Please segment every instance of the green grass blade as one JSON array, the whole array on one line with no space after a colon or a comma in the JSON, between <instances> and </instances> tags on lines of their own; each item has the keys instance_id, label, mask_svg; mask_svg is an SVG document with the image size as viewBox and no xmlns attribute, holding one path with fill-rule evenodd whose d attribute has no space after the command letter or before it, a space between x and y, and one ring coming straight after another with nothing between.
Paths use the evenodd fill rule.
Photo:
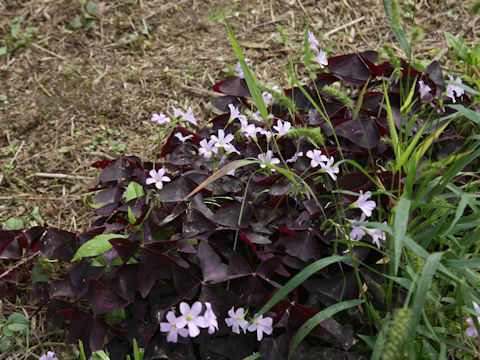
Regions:
<instances>
[{"instance_id":1,"label":"green grass blade","mask_svg":"<svg viewBox=\"0 0 480 360\"><path fill-rule=\"evenodd\" d=\"M449 107L454 109L466 117L477 125L480 125L480 114L472 110L466 108L462 105L456 104L451 104L453 105L449 105Z\"/></svg>"},{"instance_id":2,"label":"green grass blade","mask_svg":"<svg viewBox=\"0 0 480 360\"><path fill-rule=\"evenodd\" d=\"M390 324L390 316L387 312L387 314L384 320L383 319L383 324L377 336L374 347L373 348L373 352L371 358L371 360L379 360L382 354L382 351L384 347L388 332L388 331Z\"/></svg>"},{"instance_id":3,"label":"green grass blade","mask_svg":"<svg viewBox=\"0 0 480 360\"><path fill-rule=\"evenodd\" d=\"M407 228L410 210L411 201L405 198L401 198L399 202L396 207L393 227L394 241L394 274L397 275L400 260L400 256L402 251L403 245L403 238L405 235Z\"/></svg>"},{"instance_id":4,"label":"green grass blade","mask_svg":"<svg viewBox=\"0 0 480 360\"><path fill-rule=\"evenodd\" d=\"M391 136L392 144L397 160L399 157L399 140L395 124L391 107L387 89L385 82L383 84L383 88L384 94L387 110L387 114L389 129Z\"/></svg>"},{"instance_id":5,"label":"green grass blade","mask_svg":"<svg viewBox=\"0 0 480 360\"><path fill-rule=\"evenodd\" d=\"M364 302L358 299L356 300L350 300L342 302L332 305L321 311L305 322L299 329L295 335L292 343L289 350L288 359L291 359L294 351L299 344L318 324L326 319L331 317L337 313L344 310L358 305Z\"/></svg>"},{"instance_id":6,"label":"green grass blade","mask_svg":"<svg viewBox=\"0 0 480 360\"><path fill-rule=\"evenodd\" d=\"M313 263L306 267L286 283L257 313L257 317L263 315L298 286L300 285L312 275L316 272L334 263L349 260L351 259L347 257L337 256L331 256L326 258L321 259Z\"/></svg>"},{"instance_id":7,"label":"green grass blade","mask_svg":"<svg viewBox=\"0 0 480 360\"><path fill-rule=\"evenodd\" d=\"M468 47L464 38L460 35L458 35L458 38L448 32L444 32L444 35L446 39L450 44L451 45L458 56L468 63L469 61L468 51Z\"/></svg>"},{"instance_id":8,"label":"green grass blade","mask_svg":"<svg viewBox=\"0 0 480 360\"><path fill-rule=\"evenodd\" d=\"M255 360L261 358L261 354L257 352L255 353L254 353L249 356L244 358L243 360Z\"/></svg>"},{"instance_id":9,"label":"green grass blade","mask_svg":"<svg viewBox=\"0 0 480 360\"><path fill-rule=\"evenodd\" d=\"M268 112L267 108L260 91L257 85L254 77L246 62L242 51L226 18L224 16L224 19L229 37L233 48L238 58L244 74L246 82L256 106L264 120L267 121L268 116Z\"/></svg>"},{"instance_id":10,"label":"green grass blade","mask_svg":"<svg viewBox=\"0 0 480 360\"><path fill-rule=\"evenodd\" d=\"M401 26L395 24L394 16L391 3L392 3L392 0L382 0L382 3L389 23L395 36L402 47L405 53L410 60L411 56L411 48L408 42L403 29Z\"/></svg>"},{"instance_id":11,"label":"green grass blade","mask_svg":"<svg viewBox=\"0 0 480 360\"><path fill-rule=\"evenodd\" d=\"M407 347L406 350L408 350L414 339L416 334L416 329L423 311L424 304L432 281L438 267L439 267L443 252L437 252L428 256L426 263L423 269L422 274L416 288L415 299L414 297L412 309L407 326L405 343Z\"/></svg>"}]
</instances>

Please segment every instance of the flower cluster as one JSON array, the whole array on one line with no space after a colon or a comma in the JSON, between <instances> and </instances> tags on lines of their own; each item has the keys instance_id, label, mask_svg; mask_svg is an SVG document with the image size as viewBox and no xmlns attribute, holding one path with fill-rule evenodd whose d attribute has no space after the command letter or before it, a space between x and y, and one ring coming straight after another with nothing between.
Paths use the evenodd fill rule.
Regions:
<instances>
[{"instance_id":1,"label":"flower cluster","mask_svg":"<svg viewBox=\"0 0 480 360\"><path fill-rule=\"evenodd\" d=\"M205 310L203 315L200 315L202 308L202 303L197 301L190 307L186 302L181 302L179 306L181 315L176 317L174 311L169 311L166 316L167 322L160 322L160 328L161 332L167 332L167 342L178 342L178 334L182 337L197 337L200 333L200 328L208 328L208 334L212 334L219 329L217 318L212 309L211 303L205 302ZM251 325L248 326L249 322L245 318L246 314L244 308L239 308L235 311L233 306L228 312L229 317L224 320L227 326L232 328L232 332L237 334L244 333L248 330L250 332L257 332L257 340L261 341L263 337L263 333L270 335L273 330L273 319L269 317L255 316Z\"/></svg>"},{"instance_id":2,"label":"flower cluster","mask_svg":"<svg viewBox=\"0 0 480 360\"><path fill-rule=\"evenodd\" d=\"M360 195L356 201L350 205L350 207L359 209L363 212L359 220L350 220L352 227L350 234L350 239L354 241L358 241L362 239L364 235L368 234L372 239L372 243L380 249L382 244L382 243L386 241L386 234L382 231L378 229L370 229L364 226L360 225L353 225L357 222L364 222L366 218L371 216L374 209L375 209L376 205L375 201L369 199L372 195L370 191L367 191L364 195L362 190L360 190Z\"/></svg>"},{"instance_id":3,"label":"flower cluster","mask_svg":"<svg viewBox=\"0 0 480 360\"><path fill-rule=\"evenodd\" d=\"M339 173L339 169L338 166L334 166L334 158L332 157L328 158L328 157L322 154L321 150L316 149L307 151L306 156L311 159L311 168L315 168L319 166L322 168L323 172L327 173L334 180L338 179L335 174Z\"/></svg>"},{"instance_id":4,"label":"flower cluster","mask_svg":"<svg viewBox=\"0 0 480 360\"><path fill-rule=\"evenodd\" d=\"M328 65L328 60L326 56L326 52L324 50L320 49L319 48L319 42L314 35L312 31L309 30L309 34L308 39L310 48L316 53L316 55L314 59L321 67L322 68Z\"/></svg>"}]
</instances>

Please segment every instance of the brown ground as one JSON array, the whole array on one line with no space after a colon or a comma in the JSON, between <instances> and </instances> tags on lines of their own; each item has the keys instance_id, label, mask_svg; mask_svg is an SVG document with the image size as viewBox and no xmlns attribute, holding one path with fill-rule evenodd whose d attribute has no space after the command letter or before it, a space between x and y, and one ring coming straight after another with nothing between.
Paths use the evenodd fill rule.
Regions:
<instances>
[{"instance_id":1,"label":"brown ground","mask_svg":"<svg viewBox=\"0 0 480 360\"><path fill-rule=\"evenodd\" d=\"M279 69L293 59L297 73L302 73L301 50L307 13L316 36L325 35L321 43L324 48L331 46L330 55L381 48L385 41L399 50L386 20L380 0L243 0L123 0L99 2L99 11L93 18L96 27L73 29L72 22L76 16L84 16L86 0L0 0L0 38L6 42L11 33L11 23L15 17L24 16L19 36L26 36L28 27L37 27L38 31L28 46L19 48L8 56L0 56L0 225L11 217L22 219L27 227L44 222L68 230L86 230L93 219L93 212L88 206L87 188L95 186L98 171L89 166L92 162L124 153L146 158L152 155L152 143L156 138L148 121L152 112L164 112L172 116L171 104L184 109L191 105L198 120L210 119L211 85L230 74L237 60L229 42L225 27L221 20L209 21L224 10L247 57L253 60L255 76L261 81L286 87L285 79ZM448 47L442 32L464 35L472 45L480 36L479 15L474 17L468 14L474 0L399 0L404 10L403 23L409 29L415 24L423 28L425 37L414 46L414 58L419 59L439 59L447 70ZM67 179L47 178L37 173L64 174ZM284 45L277 30L280 25L288 38L288 45Z\"/></svg>"}]
</instances>

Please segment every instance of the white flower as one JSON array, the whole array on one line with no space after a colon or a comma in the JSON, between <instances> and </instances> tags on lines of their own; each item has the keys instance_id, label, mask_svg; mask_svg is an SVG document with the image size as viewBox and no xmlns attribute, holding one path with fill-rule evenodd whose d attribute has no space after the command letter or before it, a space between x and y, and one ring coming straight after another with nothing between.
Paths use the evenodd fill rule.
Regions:
<instances>
[{"instance_id":1,"label":"white flower","mask_svg":"<svg viewBox=\"0 0 480 360\"><path fill-rule=\"evenodd\" d=\"M273 158L273 152L270 150L268 150L264 156L264 154L260 154L258 155L258 159L261 161L260 166L261 168L265 168L270 165L274 165L280 163L280 160L277 158ZM271 168L272 172L276 170Z\"/></svg>"},{"instance_id":2,"label":"white flower","mask_svg":"<svg viewBox=\"0 0 480 360\"><path fill-rule=\"evenodd\" d=\"M466 321L472 326L466 329L466 333L468 336L475 337L479 337L479 334L476 328L475 328L473 319L471 317L466 319ZM474 308L476 312L479 316L477 316L477 319L480 324L480 307L476 302L472 301Z\"/></svg>"},{"instance_id":3,"label":"white flower","mask_svg":"<svg viewBox=\"0 0 480 360\"><path fill-rule=\"evenodd\" d=\"M351 230L349 235L351 240L353 241L357 241L361 240L366 233L365 230L366 228L363 226L357 226L353 225L354 223L359 221L361 222L365 221L366 216L363 212L360 219L361 220L349 220L352 225L352 230Z\"/></svg>"},{"instance_id":4,"label":"white flower","mask_svg":"<svg viewBox=\"0 0 480 360\"><path fill-rule=\"evenodd\" d=\"M174 112L174 116L183 118L185 120L190 122L195 125L197 125L197 122L195 117L193 114L192 108L190 106L187 110L187 112L184 112L179 109L178 109L173 106L172 107L172 108Z\"/></svg>"},{"instance_id":5,"label":"white flower","mask_svg":"<svg viewBox=\"0 0 480 360\"><path fill-rule=\"evenodd\" d=\"M170 123L171 121L169 117L168 117L164 114L163 113L161 114L154 113L151 118L152 123L153 122L157 122L160 124Z\"/></svg>"},{"instance_id":6,"label":"white flower","mask_svg":"<svg viewBox=\"0 0 480 360\"><path fill-rule=\"evenodd\" d=\"M224 130L219 128L218 132L218 136L213 135L212 134L211 139L215 141L215 146L218 148L223 147L226 151L227 149L226 148L234 138L233 134L229 134L225 136Z\"/></svg>"},{"instance_id":7,"label":"white flower","mask_svg":"<svg viewBox=\"0 0 480 360\"><path fill-rule=\"evenodd\" d=\"M326 52L322 50L319 50L318 54L314 59L321 67L322 68L328 65L328 60L326 56Z\"/></svg>"},{"instance_id":8,"label":"white flower","mask_svg":"<svg viewBox=\"0 0 480 360\"><path fill-rule=\"evenodd\" d=\"M193 136L192 134L185 136L184 136L179 132L175 133L174 136L178 138L180 142L181 141L183 143L187 140L188 140L194 137Z\"/></svg>"},{"instance_id":9,"label":"white flower","mask_svg":"<svg viewBox=\"0 0 480 360\"><path fill-rule=\"evenodd\" d=\"M291 163L295 162L298 158L299 157L303 156L303 152L299 151L301 152L296 152L290 159L286 160L287 163Z\"/></svg>"},{"instance_id":10,"label":"white flower","mask_svg":"<svg viewBox=\"0 0 480 360\"><path fill-rule=\"evenodd\" d=\"M203 155L206 159L210 159L212 157L212 153L218 153L218 148L213 145L215 145L215 141L210 139L207 143L207 141L208 140L204 139L199 143L200 147L198 151L200 155L204 154Z\"/></svg>"},{"instance_id":11,"label":"white flower","mask_svg":"<svg viewBox=\"0 0 480 360\"><path fill-rule=\"evenodd\" d=\"M204 328L208 328L210 325L209 320L203 316L199 316L202 309L202 304L198 301L193 304L191 308L187 303L181 302L179 307L183 318L184 318L188 327L188 332L190 337L194 337L198 336L200 332L199 327Z\"/></svg>"},{"instance_id":12,"label":"white flower","mask_svg":"<svg viewBox=\"0 0 480 360\"><path fill-rule=\"evenodd\" d=\"M153 169L149 171L150 177L146 179L146 184L149 185L154 183L157 188L159 190L163 188L163 183L166 182L170 182L170 178L168 176L164 176L165 174L165 170L166 169L162 168L158 170L158 172Z\"/></svg>"},{"instance_id":13,"label":"white flower","mask_svg":"<svg viewBox=\"0 0 480 360\"><path fill-rule=\"evenodd\" d=\"M217 329L218 331L218 323L217 318L211 307L211 304L208 302L203 303L205 304L206 310L205 309L204 317L208 320L209 324L208 331L209 334L213 334Z\"/></svg>"},{"instance_id":14,"label":"white flower","mask_svg":"<svg viewBox=\"0 0 480 360\"><path fill-rule=\"evenodd\" d=\"M160 322L160 332L168 332L167 341L176 343L178 340L178 333L184 338L188 336L189 332L185 327L187 325L187 321L182 317L175 317L174 311L169 311L166 316L167 322Z\"/></svg>"},{"instance_id":15,"label":"white flower","mask_svg":"<svg viewBox=\"0 0 480 360\"><path fill-rule=\"evenodd\" d=\"M311 30L309 30L308 33L308 40L310 48L316 52L319 52L319 47L318 49L319 43L319 42L316 38Z\"/></svg>"},{"instance_id":16,"label":"white flower","mask_svg":"<svg viewBox=\"0 0 480 360\"><path fill-rule=\"evenodd\" d=\"M360 195L358 198L351 206L355 208L359 208L367 217L371 217L373 209L375 209L376 205L375 201L371 200L367 201L371 196L371 191L367 191L364 195L362 190L360 190Z\"/></svg>"},{"instance_id":17,"label":"white flower","mask_svg":"<svg viewBox=\"0 0 480 360\"><path fill-rule=\"evenodd\" d=\"M306 156L310 158L311 160L311 167L315 168L316 167L322 162L328 161L328 158L324 155L322 155L321 151L316 149L312 151L312 150L307 151Z\"/></svg>"},{"instance_id":18,"label":"white flower","mask_svg":"<svg viewBox=\"0 0 480 360\"><path fill-rule=\"evenodd\" d=\"M334 181L338 178L337 177L335 174L339 173L339 169L338 166L336 166L332 167L332 166L334 162L334 158L332 157L329 158L326 163L320 162L320 165L324 171L325 172L329 175L331 176Z\"/></svg>"},{"instance_id":19,"label":"white flower","mask_svg":"<svg viewBox=\"0 0 480 360\"><path fill-rule=\"evenodd\" d=\"M450 83L447 87L447 96L451 98L454 103L456 102L456 101L455 97L459 97L463 95L464 94L464 90L463 88L456 85L455 84L455 83L460 84L462 84L462 80L459 77L453 78L453 76L449 75Z\"/></svg>"},{"instance_id":20,"label":"white flower","mask_svg":"<svg viewBox=\"0 0 480 360\"><path fill-rule=\"evenodd\" d=\"M269 335L272 333L273 329L272 324L273 324L273 320L271 317L267 317L263 318L263 316L259 316L261 317L256 318L254 322L248 327L248 331L252 332L255 331L257 332L257 341L261 341L263 337L263 333L265 333Z\"/></svg>"},{"instance_id":21,"label":"white flower","mask_svg":"<svg viewBox=\"0 0 480 360\"><path fill-rule=\"evenodd\" d=\"M276 135L280 137L284 135L289 131L291 127L291 123L287 121L284 122L284 123L280 120L278 120L276 126L273 126L273 130L274 128L277 132Z\"/></svg>"},{"instance_id":22,"label":"white flower","mask_svg":"<svg viewBox=\"0 0 480 360\"><path fill-rule=\"evenodd\" d=\"M231 317L225 319L225 321L228 327L232 327L232 332L238 334L240 334L240 330L246 331L246 328L249 322L245 320L244 308L239 308L235 313L234 307L233 307L228 311L228 315Z\"/></svg>"},{"instance_id":23,"label":"white flower","mask_svg":"<svg viewBox=\"0 0 480 360\"><path fill-rule=\"evenodd\" d=\"M419 80L419 86L420 98L422 101L423 102L431 98L431 94L430 93L432 89L427 85L426 86L422 80Z\"/></svg>"}]
</instances>

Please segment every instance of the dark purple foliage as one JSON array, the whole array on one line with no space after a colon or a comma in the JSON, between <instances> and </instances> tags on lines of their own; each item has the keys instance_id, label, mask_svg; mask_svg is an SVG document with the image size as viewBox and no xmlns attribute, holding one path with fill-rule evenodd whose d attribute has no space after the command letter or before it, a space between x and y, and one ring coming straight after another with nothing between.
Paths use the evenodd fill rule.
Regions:
<instances>
[{"instance_id":1,"label":"dark purple foliage","mask_svg":"<svg viewBox=\"0 0 480 360\"><path fill-rule=\"evenodd\" d=\"M274 320L274 332L258 343L254 333L234 335L223 321L231 307L245 307L253 315L272 295L305 266L346 249L327 222L337 216L337 206L344 207L347 217L359 219L360 213L347 207L358 197L331 193L333 188L355 192L373 190L372 180L364 174L342 167L335 184L327 175L316 176L305 153L314 146L304 139L279 138L278 150L287 160L298 150L305 152L290 166L291 171L302 177L318 197L318 203L308 197L304 189L297 189L282 174L253 173L258 167L249 165L206 186L192 198L186 196L213 173L213 165L198 153L199 142L223 128L227 134L234 134L241 128L238 120L229 123L229 104L239 107L250 106L250 92L244 79L233 77L215 84L212 89L226 95L213 100L214 106L225 112L212 120L213 128L205 127L196 132L177 126L167 139L155 163L155 169L164 168L171 179L160 191L145 183L153 164L132 156L97 162L91 165L102 170L99 177L102 183L92 201L107 204L99 209L91 231L79 234L43 226L22 230L0 231L0 257L14 260L38 250L44 257L70 262L79 247L99 234L129 234L128 238L110 238L111 249L97 258L96 265L87 258L77 262L65 278L35 284L34 291L40 306L47 306L47 329L52 330L69 322L67 344L82 340L89 354L106 346L113 358L123 359L131 351L133 339L146 349L146 358L197 359L242 359L258 350L264 359L285 359L296 331L310 318L328 306L343 301L359 298L358 282L350 262L330 266L315 274L276 305L269 314ZM317 79L303 87L317 106L310 102L299 88L283 90L298 109L293 117L280 103L271 105L270 110L277 118L321 129L327 140L322 153L340 160L341 156L359 162L391 192L401 187L404 174L394 174L379 165L394 152L381 138L390 136L383 98L378 86L393 73L393 67L388 63L376 65L378 53L370 51L329 58L328 73L318 74ZM368 359L368 347L354 335L369 332L367 315L356 308L351 308L319 324L298 347L294 359ZM180 339L177 344L168 343L158 327L168 311L183 301L190 303L197 300L211 302L219 321L220 330L211 336L203 332L195 339ZM359 271L360 280L367 285L367 295L381 315L387 311L382 291L386 268L375 264L381 256L367 246L354 249L354 256L363 263ZM446 88L439 64L434 61L423 74L410 68L396 84L389 84L392 90L389 94L398 131L406 131L399 116L400 101L398 88L419 79L434 88L434 94L440 94ZM353 110L324 94L322 88L335 82L351 87L353 104L357 102L362 87L368 84L357 119ZM17 285L27 283L21 273L13 272L0 281L0 299L15 296ZM455 134L447 138L437 138L435 154L450 153L449 144L461 144L463 137ZM260 149L251 140L234 141L235 147L245 157L257 157ZM149 194L126 202L123 196L129 184L134 181ZM409 129L414 135L423 125L427 105L421 106L417 93L418 103L412 110L419 120ZM376 207L389 209L389 198L383 195ZM125 314L114 325L108 317L112 312ZM222 160L221 166L242 157L233 153ZM173 135L178 132L192 138L183 144ZM259 139L259 146L266 149L265 137ZM334 127L328 124L321 112L325 112ZM128 215L129 208L135 218L132 224ZM469 105L465 96L457 102ZM410 66L403 62L404 71Z\"/></svg>"}]
</instances>

